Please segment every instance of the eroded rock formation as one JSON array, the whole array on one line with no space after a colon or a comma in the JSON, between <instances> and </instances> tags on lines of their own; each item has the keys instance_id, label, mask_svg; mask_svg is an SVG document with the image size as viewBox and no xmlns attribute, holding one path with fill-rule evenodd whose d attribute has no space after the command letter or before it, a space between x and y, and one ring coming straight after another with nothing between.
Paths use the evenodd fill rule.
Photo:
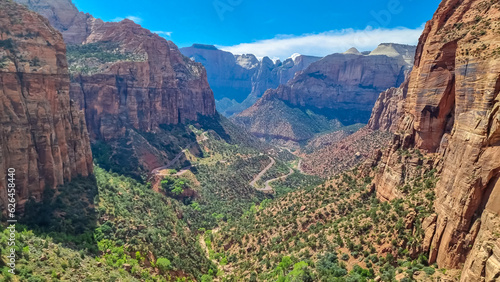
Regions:
<instances>
[{"instance_id":1,"label":"eroded rock formation","mask_svg":"<svg viewBox=\"0 0 500 282\"><path fill-rule=\"evenodd\" d=\"M411 65L407 61L409 56L414 53L415 47L395 44L382 44L368 55L364 55L352 49L343 54L333 54L313 63L303 71L298 73L287 84L283 84L275 89L270 89L251 107L234 117L233 120L257 136L268 138L299 141L304 141L323 131L335 129L339 124L346 125L357 123L366 123L369 119L370 114L380 92L392 87L399 87ZM269 119L271 109L279 111L275 119ZM386 99L396 95L388 90ZM387 124L389 120L382 122Z\"/></svg>"},{"instance_id":2,"label":"eroded rock formation","mask_svg":"<svg viewBox=\"0 0 500 282\"><path fill-rule=\"evenodd\" d=\"M106 168L125 173L146 173L159 166L163 165L178 153L179 147L191 142L192 136L182 137L185 132L173 134L165 128L169 126L197 120L202 116L214 116L216 112L213 93L208 84L205 70L201 64L184 57L173 43L127 19L120 22L105 22L90 15L79 12L69 0L17 0L48 18L52 25L61 31L68 46L68 62L72 79L70 95L85 112L85 116L91 141L99 147L93 153L100 155L95 159Z\"/></svg>"},{"instance_id":3,"label":"eroded rock formation","mask_svg":"<svg viewBox=\"0 0 500 282\"><path fill-rule=\"evenodd\" d=\"M2 1L0 3L0 167L0 204L2 212L6 212L7 194L7 172L10 167L16 170L15 179L17 194L17 210L21 212L27 200L31 199L40 200L44 189L56 187L79 175L86 176L92 173L92 156L83 114L75 103L69 99L70 80L65 52L66 48L61 34L52 27L46 19L22 6L9 1Z\"/></svg>"},{"instance_id":4,"label":"eroded rock formation","mask_svg":"<svg viewBox=\"0 0 500 282\"><path fill-rule=\"evenodd\" d=\"M390 149L385 152L379 167L381 172L375 179L377 194L386 199L398 197L398 191L404 175L393 160L398 151L410 148L419 149L433 159L440 175L436 190L435 210L438 218L425 231L425 240L428 246L430 263L437 262L440 268L463 268L461 281L497 281L500 277L499 225L500 165L500 61L500 5L497 1L443 0L432 20L428 22L419 41L414 67L409 80L408 91L403 114L398 122L397 135Z\"/></svg>"},{"instance_id":5,"label":"eroded rock formation","mask_svg":"<svg viewBox=\"0 0 500 282\"><path fill-rule=\"evenodd\" d=\"M147 30L129 20L124 20L118 23L104 23L93 28L82 46L78 47L74 55L84 57L90 53L84 47L96 45L104 52L123 55L123 59L118 60L110 59L95 66L95 70L77 72L74 77L72 91L74 97L84 101L86 116L90 134L94 138L106 140L120 138L123 131L130 127L143 132L151 132L156 130L160 124L173 124L182 123L189 120L197 120L199 114L210 116L215 114L215 106L212 92L206 78L206 72L202 65L192 61L182 55L174 44ZM82 66L87 66L92 63L86 61Z\"/></svg>"}]
</instances>

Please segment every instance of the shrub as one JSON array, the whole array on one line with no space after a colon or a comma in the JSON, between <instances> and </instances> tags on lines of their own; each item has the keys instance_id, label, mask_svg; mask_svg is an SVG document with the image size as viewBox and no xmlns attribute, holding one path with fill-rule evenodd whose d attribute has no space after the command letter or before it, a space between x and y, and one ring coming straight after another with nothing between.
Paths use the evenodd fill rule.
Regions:
<instances>
[{"instance_id":1,"label":"shrub","mask_svg":"<svg viewBox=\"0 0 500 282\"><path fill-rule=\"evenodd\" d=\"M345 261L349 260L349 255L346 253L342 254L342 255L341 259Z\"/></svg>"},{"instance_id":2,"label":"shrub","mask_svg":"<svg viewBox=\"0 0 500 282\"><path fill-rule=\"evenodd\" d=\"M435 269L431 267L424 267L423 270L427 275L433 275L435 273Z\"/></svg>"},{"instance_id":3,"label":"shrub","mask_svg":"<svg viewBox=\"0 0 500 282\"><path fill-rule=\"evenodd\" d=\"M165 272L171 269L171 261L166 258L158 258L156 262L156 265L158 269L162 272Z\"/></svg>"}]
</instances>

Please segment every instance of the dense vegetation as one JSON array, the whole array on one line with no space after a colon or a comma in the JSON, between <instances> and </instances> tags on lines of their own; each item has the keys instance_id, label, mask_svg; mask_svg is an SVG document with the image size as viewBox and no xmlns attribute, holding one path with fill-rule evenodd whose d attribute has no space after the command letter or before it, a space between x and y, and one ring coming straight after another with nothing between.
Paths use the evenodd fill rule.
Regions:
<instances>
[{"instance_id":1,"label":"dense vegetation","mask_svg":"<svg viewBox=\"0 0 500 282\"><path fill-rule=\"evenodd\" d=\"M96 166L94 178L80 178L58 188L59 193L45 193L43 202L27 204L24 226L18 226L18 254L23 254L23 259L18 260L17 275L28 281L44 281L54 279L77 281L160 281L174 277L199 278L208 272L216 272L216 268L206 257L195 235L178 216L181 209L180 204L152 190L149 186L127 177L109 173ZM5 256L7 231L3 231L0 242ZM2 280L7 277L4 266Z\"/></svg>"},{"instance_id":2,"label":"dense vegetation","mask_svg":"<svg viewBox=\"0 0 500 282\"><path fill-rule=\"evenodd\" d=\"M67 58L69 66L69 72L72 74L83 73L81 74L91 75L99 72L100 66L107 63L111 63L119 61L145 61L145 55L141 54L137 54L130 52L126 52L121 49L119 44L114 42L97 42L95 43L73 45L67 45Z\"/></svg>"},{"instance_id":3,"label":"dense vegetation","mask_svg":"<svg viewBox=\"0 0 500 282\"><path fill-rule=\"evenodd\" d=\"M150 172L143 167L139 161L138 148L149 147L152 152L157 150L166 153L165 164L185 149L189 149L190 153L194 159L208 158L213 161L216 156L220 160L231 157L237 154L259 154L263 152L270 152L280 159L285 161L295 159L287 150L271 152L273 148L238 128L224 117L218 115L214 117L199 116L199 120L176 125L160 125L160 129L154 133L137 131L133 129L126 130L125 136L117 140L95 141L92 145L92 151L95 162L104 169L131 177L145 182ZM196 141L196 136L201 134L206 131L213 141L207 144L209 150L203 150ZM184 160L174 168L178 169L191 165Z\"/></svg>"}]
</instances>

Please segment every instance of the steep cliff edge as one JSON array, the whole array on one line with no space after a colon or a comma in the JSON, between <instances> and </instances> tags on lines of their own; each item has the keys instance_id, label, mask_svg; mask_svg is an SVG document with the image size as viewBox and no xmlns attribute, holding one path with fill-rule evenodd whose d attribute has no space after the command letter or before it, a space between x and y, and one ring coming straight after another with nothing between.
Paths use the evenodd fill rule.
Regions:
<instances>
[{"instance_id":1,"label":"steep cliff edge","mask_svg":"<svg viewBox=\"0 0 500 282\"><path fill-rule=\"evenodd\" d=\"M26 201L33 198L39 201L45 188L53 188L66 182L79 175L86 176L92 173L92 156L83 114L74 102L69 99L70 81L65 53L66 48L61 34L51 27L46 19L17 4L1 0L0 5L0 161L0 205L5 213L6 202L7 170L12 167L16 170L15 181L17 190L18 210L22 211Z\"/></svg>"},{"instance_id":2,"label":"steep cliff edge","mask_svg":"<svg viewBox=\"0 0 500 282\"><path fill-rule=\"evenodd\" d=\"M214 98L206 77L206 72L202 65L182 55L175 44L127 19L120 22L105 22L90 15L79 12L69 0L17 0L48 18L52 25L61 31L68 46L68 58L71 81L70 95L85 111L85 117L96 161L107 169L138 176L166 163L172 158L187 144L192 142L194 137L182 125L188 122L196 121L201 117L212 117L216 115Z\"/></svg>"},{"instance_id":3,"label":"steep cliff edge","mask_svg":"<svg viewBox=\"0 0 500 282\"><path fill-rule=\"evenodd\" d=\"M500 277L499 226L500 222L498 204L500 192L500 103L498 94L500 90L500 5L497 1L443 0L432 20L428 22L419 41L414 67L409 80L407 97L404 103L404 110L398 123L396 136L390 149L384 152L379 165L380 172L376 176L374 182L379 198L392 199L401 196L400 189L406 178L404 165L396 161L398 152L414 148L426 153L432 160L439 173L436 191L435 211L438 217L425 233L430 263L437 262L440 267L459 268L464 266L461 281L494 281ZM387 120L390 115L379 115ZM387 113L395 112L389 109Z\"/></svg>"}]
</instances>

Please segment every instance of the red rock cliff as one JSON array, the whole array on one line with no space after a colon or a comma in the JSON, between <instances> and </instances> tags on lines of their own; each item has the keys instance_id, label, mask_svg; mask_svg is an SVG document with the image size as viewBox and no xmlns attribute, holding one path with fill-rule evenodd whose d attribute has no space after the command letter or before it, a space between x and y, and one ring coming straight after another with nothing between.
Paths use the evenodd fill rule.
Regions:
<instances>
[{"instance_id":1,"label":"red rock cliff","mask_svg":"<svg viewBox=\"0 0 500 282\"><path fill-rule=\"evenodd\" d=\"M147 172L166 163L174 154L180 144L170 141L178 137L162 130L159 125L173 125L197 119L201 116L215 116L215 101L206 77L206 72L202 65L184 57L173 43L128 20L117 22L105 22L90 15L79 12L70 0L16 0L48 18L52 25L61 31L68 46L68 61L72 81L70 95L85 111L85 117L91 141L103 141L112 148L104 150L113 154L101 157L112 162L111 166L127 167L122 172ZM95 157L99 164L102 159ZM152 138L158 139L150 142Z\"/></svg>"},{"instance_id":2,"label":"red rock cliff","mask_svg":"<svg viewBox=\"0 0 500 282\"><path fill-rule=\"evenodd\" d=\"M381 198L392 199L400 195L397 188L404 180L404 169L394 161L397 149L416 148L428 153L436 162L440 178L436 186L436 197L435 207L437 219L426 232L425 240L430 246L430 263L437 262L440 267L453 268L463 268L462 281L496 281L500 276L500 208L500 111L500 23L500 5L498 1L458 0L443 0L432 20L428 22L419 41L414 67L410 77L404 109L398 124L398 132L391 149L385 152L381 166L381 171L375 178L377 193Z\"/></svg>"},{"instance_id":3,"label":"red rock cliff","mask_svg":"<svg viewBox=\"0 0 500 282\"><path fill-rule=\"evenodd\" d=\"M215 104L214 97L206 78L206 72L202 65L183 56L174 44L128 20L117 23L105 23L95 19L98 24L94 25L83 46L96 44L106 52L122 55L121 60L111 61L99 61L96 65L91 59L80 62L78 56L87 57L88 51L79 49L76 53L75 65L91 66L92 70L76 72L71 94L78 100L82 101L85 108L88 127L91 137L106 140L120 138L124 130L129 127L145 132L155 131L160 124L175 124L197 119L199 114L210 116L215 114Z\"/></svg>"},{"instance_id":4,"label":"red rock cliff","mask_svg":"<svg viewBox=\"0 0 500 282\"><path fill-rule=\"evenodd\" d=\"M65 54L66 48L61 34L51 27L47 20L22 6L8 1L0 0L0 169L0 205L3 211L6 204L6 174L9 167L16 170L15 182L17 186L18 210L22 210L25 202L31 198L40 199L44 188L54 188L78 175L86 176L92 173L92 157L83 114L69 96L70 82Z\"/></svg>"}]
</instances>

